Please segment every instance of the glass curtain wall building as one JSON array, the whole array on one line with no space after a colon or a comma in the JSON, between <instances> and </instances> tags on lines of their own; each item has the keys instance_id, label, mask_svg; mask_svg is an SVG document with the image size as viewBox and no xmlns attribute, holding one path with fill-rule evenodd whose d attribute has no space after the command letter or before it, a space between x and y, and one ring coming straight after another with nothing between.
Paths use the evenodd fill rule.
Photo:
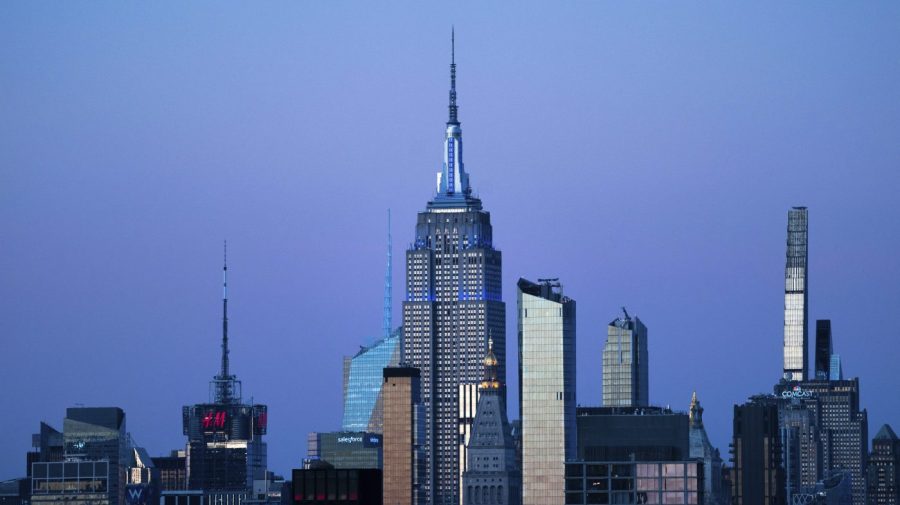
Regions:
<instances>
[{"instance_id":1,"label":"glass curtain wall building","mask_svg":"<svg viewBox=\"0 0 900 505\"><path fill-rule=\"evenodd\" d=\"M369 347L361 347L355 356L344 358L343 375L343 391L344 395L342 431L379 433L383 433L383 403L382 392L384 368L399 365L402 336L402 328L398 328L390 335L379 340Z\"/></svg>"},{"instance_id":2,"label":"glass curtain wall building","mask_svg":"<svg viewBox=\"0 0 900 505\"><path fill-rule=\"evenodd\" d=\"M608 325L608 333L602 356L602 393L604 406L649 406L647 329L637 317L632 319L623 306L623 316L616 319Z\"/></svg>"},{"instance_id":3,"label":"glass curtain wall building","mask_svg":"<svg viewBox=\"0 0 900 505\"><path fill-rule=\"evenodd\" d=\"M521 278L518 282L518 296L519 379L520 385L519 402L522 422L523 484L523 505L553 505L563 503L565 496L565 462L575 457L577 447L576 432L576 306L575 301L563 295L560 283L555 279L543 279L538 284Z\"/></svg>"},{"instance_id":4,"label":"glass curtain wall building","mask_svg":"<svg viewBox=\"0 0 900 505\"><path fill-rule=\"evenodd\" d=\"M784 336L784 356L783 375L784 379L797 381L806 379L808 367L807 353L808 345L808 273L807 269L808 259L808 212L806 207L793 207L788 214L786 266L785 271Z\"/></svg>"},{"instance_id":5,"label":"glass curtain wall building","mask_svg":"<svg viewBox=\"0 0 900 505\"><path fill-rule=\"evenodd\" d=\"M459 505L461 473L466 467L466 445L474 419L478 385L482 378L482 360L488 348L488 338L493 337L494 351L500 361L498 376L505 382L505 308L501 294L501 253L493 247L490 214L482 209L481 200L474 196L463 163L462 135L456 102L455 63L451 63L451 83L449 115L445 130L442 171L437 174L437 193L417 217L415 240L406 253L406 299L403 304L403 325L404 331L402 361L421 370L422 399L425 416L426 491L430 504Z\"/></svg>"}]
</instances>

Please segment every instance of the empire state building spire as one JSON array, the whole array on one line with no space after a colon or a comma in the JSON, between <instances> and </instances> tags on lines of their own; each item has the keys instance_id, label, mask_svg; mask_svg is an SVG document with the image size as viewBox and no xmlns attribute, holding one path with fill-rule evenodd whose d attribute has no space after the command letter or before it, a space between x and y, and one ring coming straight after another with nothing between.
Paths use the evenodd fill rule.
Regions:
<instances>
[{"instance_id":1,"label":"empire state building spire","mask_svg":"<svg viewBox=\"0 0 900 505\"><path fill-rule=\"evenodd\" d=\"M456 104L456 75L455 52L455 29L452 27L451 34L451 60L450 71L451 85L449 95L449 116L448 125L458 125L458 107Z\"/></svg>"},{"instance_id":2,"label":"empire state building spire","mask_svg":"<svg viewBox=\"0 0 900 505\"><path fill-rule=\"evenodd\" d=\"M449 118L446 124L444 147L444 157L442 170L437 175L436 198L430 203L430 207L438 207L467 208L476 210L481 208L481 201L473 197L468 175L464 168L463 157L462 132L458 115L456 84L455 44L455 30L451 31L451 41L450 87L449 96Z\"/></svg>"}]
</instances>

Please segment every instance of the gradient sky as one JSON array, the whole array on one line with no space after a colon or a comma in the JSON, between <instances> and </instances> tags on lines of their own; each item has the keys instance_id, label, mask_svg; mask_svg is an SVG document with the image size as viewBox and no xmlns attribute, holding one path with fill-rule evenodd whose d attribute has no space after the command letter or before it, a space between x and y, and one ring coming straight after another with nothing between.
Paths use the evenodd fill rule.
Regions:
<instances>
[{"instance_id":1,"label":"gradient sky","mask_svg":"<svg viewBox=\"0 0 900 505\"><path fill-rule=\"evenodd\" d=\"M341 417L341 358L380 334L387 208L394 214L395 321L400 321L405 249L413 237L415 217L433 193L446 119L450 25L456 24L459 102L470 180L493 218L495 245L503 251L511 400L515 398L516 279L558 276L578 305L578 402L586 406L600 403L600 357L607 326L624 305L649 326L651 402L685 410L697 390L712 441L727 455L733 404L771 388L781 375L786 215L794 204L810 207L810 321L831 317L846 376L860 376L871 437L885 421L900 429L897 364L900 318L900 2L760 2L749 4L524 3L204 3L2 2L0 17L0 401L0 479L25 475L25 453L42 420L60 429L68 406L121 406L135 439L155 456L183 446L181 406L204 401L219 358L222 239L229 239L232 363L247 396L270 406L269 459L271 469L285 474L305 456L306 432L337 430Z\"/></svg>"}]
</instances>

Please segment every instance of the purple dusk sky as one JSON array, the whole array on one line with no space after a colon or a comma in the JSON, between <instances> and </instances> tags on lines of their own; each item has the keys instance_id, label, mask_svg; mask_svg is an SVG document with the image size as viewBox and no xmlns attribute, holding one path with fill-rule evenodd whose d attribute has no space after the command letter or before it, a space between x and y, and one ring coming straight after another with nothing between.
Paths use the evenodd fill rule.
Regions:
<instances>
[{"instance_id":1,"label":"purple dusk sky","mask_svg":"<svg viewBox=\"0 0 900 505\"><path fill-rule=\"evenodd\" d=\"M684 410L697 390L712 441L727 455L733 404L768 391L781 375L786 212L796 204L810 208L810 322L830 317L846 376L859 376L871 434L884 422L900 427L897 366L900 314L900 2L759 2L750 4L518 3L192 3L2 2L0 15L0 479L25 475L25 453L42 420L60 429L68 406L121 406L133 437L155 456L183 446L181 406L204 401L219 358L222 240L229 241L232 365L252 400L270 405L269 464L285 474L305 456L306 432L338 430L341 417L341 358L380 334L388 207L393 210L395 323L400 321L405 252L440 168L447 96L450 25L456 24L459 99L467 170L493 221L495 245L503 251L511 418L516 418L516 279L558 276L578 305L578 403L600 403L600 357L607 326L624 305L649 326L651 402Z\"/></svg>"}]
</instances>

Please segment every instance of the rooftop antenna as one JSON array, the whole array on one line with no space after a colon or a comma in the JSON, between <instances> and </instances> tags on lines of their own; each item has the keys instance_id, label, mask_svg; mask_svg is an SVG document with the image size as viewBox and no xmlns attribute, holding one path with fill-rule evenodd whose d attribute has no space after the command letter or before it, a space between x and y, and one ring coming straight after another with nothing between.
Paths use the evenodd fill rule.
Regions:
<instances>
[{"instance_id":1,"label":"rooftop antenna","mask_svg":"<svg viewBox=\"0 0 900 505\"><path fill-rule=\"evenodd\" d=\"M631 319L628 313L627 312L626 308L623 306L621 307L625 317L625 320L629 320Z\"/></svg>"},{"instance_id":2,"label":"rooftop antenna","mask_svg":"<svg viewBox=\"0 0 900 505\"><path fill-rule=\"evenodd\" d=\"M450 69L451 85L449 95L449 119L448 124L458 124L458 108L456 104L456 76L455 53L455 27L451 27L451 62Z\"/></svg>"},{"instance_id":3,"label":"rooftop antenna","mask_svg":"<svg viewBox=\"0 0 900 505\"><path fill-rule=\"evenodd\" d=\"M219 374L215 376L210 386L214 391L214 398L215 402L225 404L233 402L240 393L236 391L241 386L234 375L230 374L229 359L228 336L228 326L227 305L228 301L227 282L227 241L225 241L223 251L223 299L222 342L221 347L222 351L221 364L221 368Z\"/></svg>"},{"instance_id":4,"label":"rooftop antenna","mask_svg":"<svg viewBox=\"0 0 900 505\"><path fill-rule=\"evenodd\" d=\"M387 261L385 279L383 309L383 337L390 337L393 328L392 323L392 249L391 226L391 212L388 208L388 229L387 252Z\"/></svg>"}]
</instances>

